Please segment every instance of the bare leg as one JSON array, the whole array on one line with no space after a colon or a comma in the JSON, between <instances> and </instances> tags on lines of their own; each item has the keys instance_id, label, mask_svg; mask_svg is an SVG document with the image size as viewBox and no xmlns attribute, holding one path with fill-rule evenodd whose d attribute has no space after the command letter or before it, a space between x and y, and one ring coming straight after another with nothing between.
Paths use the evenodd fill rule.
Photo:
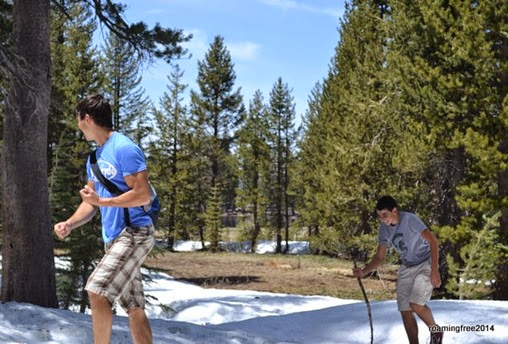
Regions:
<instances>
[{"instance_id":1,"label":"bare leg","mask_svg":"<svg viewBox=\"0 0 508 344\"><path fill-rule=\"evenodd\" d=\"M429 307L425 305L423 306L412 303L410 303L411 308L428 327L435 325L436 325L432 312Z\"/></svg>"},{"instance_id":2,"label":"bare leg","mask_svg":"<svg viewBox=\"0 0 508 344\"><path fill-rule=\"evenodd\" d=\"M129 324L132 338L135 344L152 344L152 334L150 326L144 310L145 309L137 307L130 309L128 313L129 319Z\"/></svg>"},{"instance_id":3,"label":"bare leg","mask_svg":"<svg viewBox=\"0 0 508 344\"><path fill-rule=\"evenodd\" d=\"M95 344L109 344L111 336L112 328L112 323L113 317L112 312L111 305L107 299L103 296L92 292L88 292L90 302L91 306L92 316L92 324Z\"/></svg>"},{"instance_id":4,"label":"bare leg","mask_svg":"<svg viewBox=\"0 0 508 344\"><path fill-rule=\"evenodd\" d=\"M416 320L413 314L413 311L401 311L401 314L403 322L409 341L410 344L417 344L419 343L418 338L418 328Z\"/></svg>"}]
</instances>

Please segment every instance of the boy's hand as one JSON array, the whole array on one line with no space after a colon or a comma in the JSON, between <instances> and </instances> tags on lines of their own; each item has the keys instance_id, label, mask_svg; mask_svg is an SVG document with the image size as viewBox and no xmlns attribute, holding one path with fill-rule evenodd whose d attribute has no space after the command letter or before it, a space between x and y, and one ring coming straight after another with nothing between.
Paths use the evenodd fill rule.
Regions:
<instances>
[{"instance_id":1,"label":"boy's hand","mask_svg":"<svg viewBox=\"0 0 508 344\"><path fill-rule=\"evenodd\" d=\"M92 205L97 206L99 205L99 195L95 192L96 191L87 185L85 185L85 187L79 191L81 197L83 201Z\"/></svg>"},{"instance_id":2,"label":"boy's hand","mask_svg":"<svg viewBox=\"0 0 508 344\"><path fill-rule=\"evenodd\" d=\"M439 288L441 285L441 278L438 269L431 269L431 282L433 287L435 288Z\"/></svg>"},{"instance_id":3,"label":"boy's hand","mask_svg":"<svg viewBox=\"0 0 508 344\"><path fill-rule=\"evenodd\" d=\"M363 270L359 268L353 268L353 275L358 278L363 278L364 276Z\"/></svg>"},{"instance_id":4,"label":"boy's hand","mask_svg":"<svg viewBox=\"0 0 508 344\"><path fill-rule=\"evenodd\" d=\"M65 221L63 222L57 223L54 227L54 231L57 236L61 239L63 239L68 236L71 232L72 229L69 221Z\"/></svg>"}]
</instances>

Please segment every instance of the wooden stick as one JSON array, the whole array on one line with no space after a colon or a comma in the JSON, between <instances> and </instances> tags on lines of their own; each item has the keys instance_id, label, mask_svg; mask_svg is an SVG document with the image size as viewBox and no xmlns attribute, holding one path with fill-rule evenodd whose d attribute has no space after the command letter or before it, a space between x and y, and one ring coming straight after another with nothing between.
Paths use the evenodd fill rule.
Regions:
<instances>
[{"instance_id":1,"label":"wooden stick","mask_svg":"<svg viewBox=\"0 0 508 344\"><path fill-rule=\"evenodd\" d=\"M369 321L370 325L371 333L371 338L370 343L373 344L373 335L374 331L373 324L371 308L363 283L360 277L356 277L359 284L361 290L366 304L367 305ZM354 266L354 268L357 268L356 260L353 260Z\"/></svg>"}]
</instances>

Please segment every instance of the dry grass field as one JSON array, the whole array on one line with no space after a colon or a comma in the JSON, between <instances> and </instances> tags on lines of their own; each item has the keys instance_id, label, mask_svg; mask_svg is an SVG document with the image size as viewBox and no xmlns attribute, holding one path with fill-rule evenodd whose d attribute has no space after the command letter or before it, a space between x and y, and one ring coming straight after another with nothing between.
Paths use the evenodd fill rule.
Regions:
<instances>
[{"instance_id":1,"label":"dry grass field","mask_svg":"<svg viewBox=\"0 0 508 344\"><path fill-rule=\"evenodd\" d=\"M166 272L178 280L187 281L205 288L254 290L281 293L309 295L323 295L349 299L363 299L357 280L352 275L352 263L346 260L317 256L305 255L299 256L289 255L262 255L235 253L179 252L166 252L149 258L144 262L147 267L157 269ZM364 285L370 299L375 300L395 299L396 266L384 265L381 271L381 277L370 277L363 280Z\"/></svg>"}]
</instances>

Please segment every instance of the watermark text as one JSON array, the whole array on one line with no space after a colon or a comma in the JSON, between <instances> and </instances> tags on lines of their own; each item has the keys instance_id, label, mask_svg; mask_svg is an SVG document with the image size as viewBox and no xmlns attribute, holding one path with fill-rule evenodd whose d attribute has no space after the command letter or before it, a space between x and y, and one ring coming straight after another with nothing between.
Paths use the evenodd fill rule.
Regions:
<instances>
[{"instance_id":1,"label":"watermark text","mask_svg":"<svg viewBox=\"0 0 508 344\"><path fill-rule=\"evenodd\" d=\"M495 331L495 325L488 324L484 324L466 325L462 324L460 325L434 325L429 327L431 332L454 332L458 333L465 332L491 332Z\"/></svg>"}]
</instances>

